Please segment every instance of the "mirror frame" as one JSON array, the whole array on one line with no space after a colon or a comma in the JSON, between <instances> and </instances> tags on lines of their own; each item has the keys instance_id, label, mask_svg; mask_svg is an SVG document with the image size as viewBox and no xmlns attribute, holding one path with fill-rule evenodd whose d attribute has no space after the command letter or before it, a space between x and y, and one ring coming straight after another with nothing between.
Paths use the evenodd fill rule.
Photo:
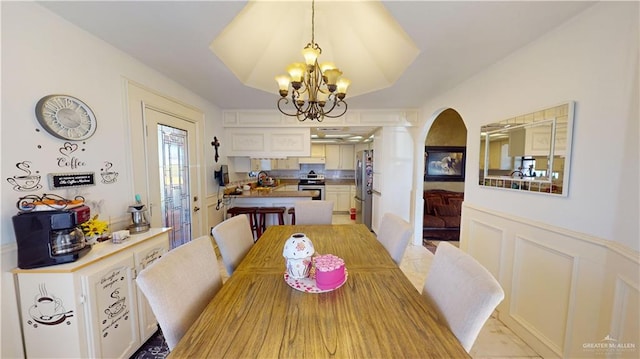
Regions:
<instances>
[{"instance_id":1,"label":"mirror frame","mask_svg":"<svg viewBox=\"0 0 640 359\"><path fill-rule=\"evenodd\" d=\"M574 100L563 103L501 121L481 126L480 147L480 157L485 163L479 162L479 167L482 171L478 182L481 187L520 191L567 197L569 190L569 177L575 104ZM547 157L546 177L512 177L517 170L522 172L522 168L510 169L512 175L506 176L502 175L498 176L489 174L490 152L490 136L502 133L513 133L517 130L531 129L542 125L551 125L548 140L548 151L546 155L535 155L535 157ZM555 192L554 188L559 188L554 182L554 164L555 158L560 156L555 155L557 140L562 140L562 136L558 136L558 118L565 116L556 114L566 106L566 134L564 148L564 164L562 172L562 183L561 192ZM534 154L525 154L513 157L534 157ZM485 144L482 154L482 144L483 140ZM542 138L543 144L546 139Z\"/></svg>"}]
</instances>

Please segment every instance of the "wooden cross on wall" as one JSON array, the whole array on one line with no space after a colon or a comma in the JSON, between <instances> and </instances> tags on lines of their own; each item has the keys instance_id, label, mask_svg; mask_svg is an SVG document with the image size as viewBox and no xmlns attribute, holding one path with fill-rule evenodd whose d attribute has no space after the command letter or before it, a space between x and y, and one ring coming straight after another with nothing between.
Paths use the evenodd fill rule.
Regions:
<instances>
[{"instance_id":1,"label":"wooden cross on wall","mask_svg":"<svg viewBox=\"0 0 640 359\"><path fill-rule=\"evenodd\" d=\"M211 145L214 146L215 150L215 157L214 155L215 162L218 162L219 156L218 151L219 145L220 147L220 143L217 138L217 137L214 136L214 141L211 142Z\"/></svg>"}]
</instances>

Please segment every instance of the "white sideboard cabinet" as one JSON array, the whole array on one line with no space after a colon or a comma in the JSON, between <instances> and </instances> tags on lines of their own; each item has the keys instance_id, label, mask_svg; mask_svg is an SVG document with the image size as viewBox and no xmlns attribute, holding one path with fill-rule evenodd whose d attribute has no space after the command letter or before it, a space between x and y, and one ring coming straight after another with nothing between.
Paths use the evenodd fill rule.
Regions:
<instances>
[{"instance_id":1,"label":"white sideboard cabinet","mask_svg":"<svg viewBox=\"0 0 640 359\"><path fill-rule=\"evenodd\" d=\"M13 271L17 279L19 304L27 358L129 358L157 329L157 322L143 294L139 291L135 282L136 274L169 250L169 228L153 228L146 232L132 236L120 244L105 242L95 244L88 253L75 262L27 270L17 269Z\"/></svg>"}]
</instances>

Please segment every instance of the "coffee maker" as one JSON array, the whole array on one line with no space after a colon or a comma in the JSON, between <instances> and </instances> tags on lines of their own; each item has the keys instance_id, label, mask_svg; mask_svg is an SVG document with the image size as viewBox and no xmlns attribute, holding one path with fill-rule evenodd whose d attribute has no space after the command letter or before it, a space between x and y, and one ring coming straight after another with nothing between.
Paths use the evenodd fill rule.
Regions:
<instances>
[{"instance_id":1,"label":"coffee maker","mask_svg":"<svg viewBox=\"0 0 640 359\"><path fill-rule=\"evenodd\" d=\"M128 210L131 214L132 218L132 223L127 228L131 234L136 234L145 232L150 229L150 225L147 218L146 213L145 205L139 204L141 205L133 205L129 206Z\"/></svg>"},{"instance_id":2,"label":"coffee maker","mask_svg":"<svg viewBox=\"0 0 640 359\"><path fill-rule=\"evenodd\" d=\"M90 219L90 208L83 205L72 209L22 212L12 217L18 250L18 268L27 269L66 263L75 261L88 252L92 248L87 243L83 233L79 226Z\"/></svg>"},{"instance_id":3,"label":"coffee maker","mask_svg":"<svg viewBox=\"0 0 640 359\"><path fill-rule=\"evenodd\" d=\"M142 204L140 195L136 194L135 198L136 202L134 205L130 205L127 212L131 213L132 219L132 224L127 227L131 234L137 234L145 232L150 229L150 225L149 221L147 217L147 211L144 204Z\"/></svg>"}]
</instances>

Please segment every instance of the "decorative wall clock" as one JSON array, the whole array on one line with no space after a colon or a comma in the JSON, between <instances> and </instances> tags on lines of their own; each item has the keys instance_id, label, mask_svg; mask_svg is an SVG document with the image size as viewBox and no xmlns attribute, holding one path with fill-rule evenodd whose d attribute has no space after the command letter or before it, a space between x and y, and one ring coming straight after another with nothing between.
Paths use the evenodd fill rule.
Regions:
<instances>
[{"instance_id":1,"label":"decorative wall clock","mask_svg":"<svg viewBox=\"0 0 640 359\"><path fill-rule=\"evenodd\" d=\"M36 106L35 111L37 120L47 132L56 137L64 140L79 141L84 140L90 137L95 133L97 125L96 117L90 107L80 100L74 97L67 95L48 95L39 100Z\"/></svg>"}]
</instances>

